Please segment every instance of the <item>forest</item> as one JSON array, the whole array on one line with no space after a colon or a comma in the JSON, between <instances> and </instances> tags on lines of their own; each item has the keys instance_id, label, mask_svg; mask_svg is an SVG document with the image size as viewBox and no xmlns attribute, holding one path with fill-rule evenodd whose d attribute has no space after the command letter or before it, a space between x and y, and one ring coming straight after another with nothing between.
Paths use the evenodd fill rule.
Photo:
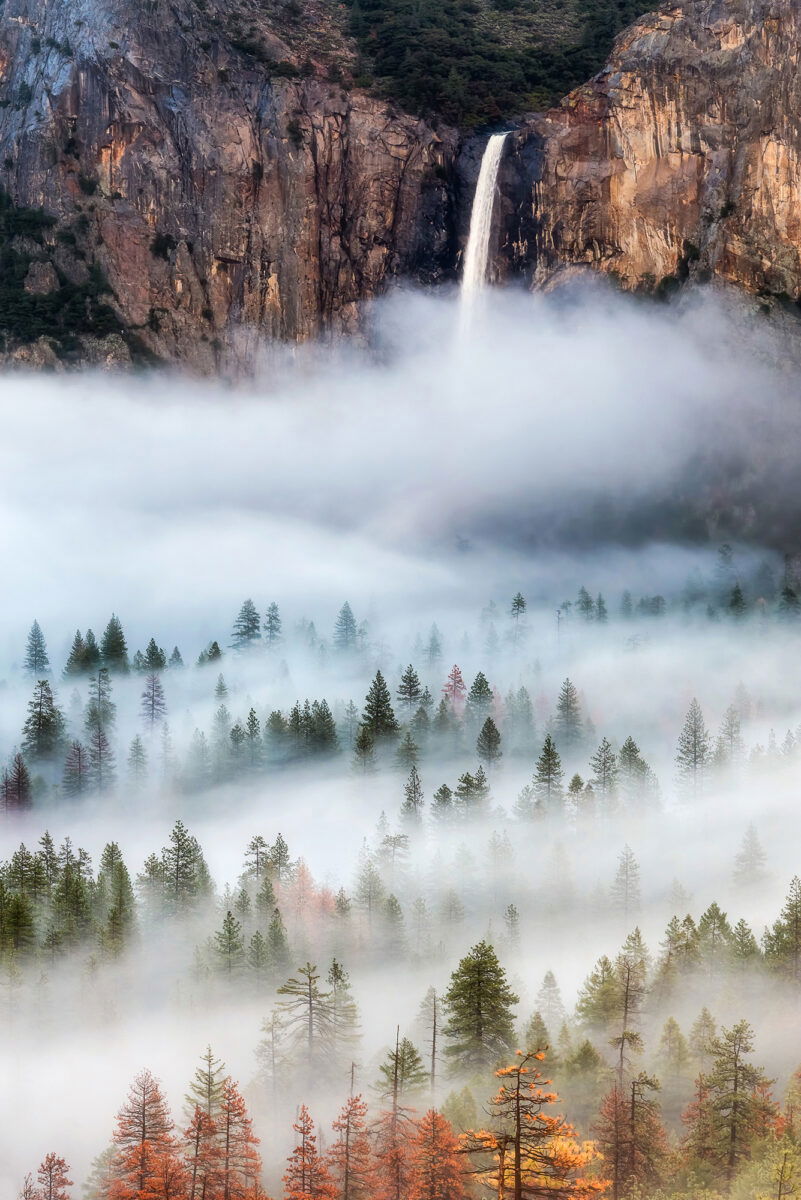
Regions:
<instances>
[{"instance_id":1,"label":"forest","mask_svg":"<svg viewBox=\"0 0 801 1200\"><path fill-rule=\"evenodd\" d=\"M14 1153L13 1189L26 1200L220 1200L283 1197L287 1200L467 1200L474 1197L792 1197L801 1155L798 989L801 978L801 885L782 831L801 745L801 717L776 663L798 653L801 589L794 557L751 556L726 543L679 588L656 595L584 587L549 606L527 600L523 586L488 601L459 626L441 615L419 625L385 619L379 605L344 602L333 614L288 612L273 599L245 599L203 644L180 647L160 628L134 649L119 616L52 636L35 619L6 667L0 706L5 857L0 872L3 1022L27 1064L22 1099L32 1118ZM77 1040L92 1096L71 1113L67 1077L37 1128L34 1098L48 1068ZM608 689L609 655L619 664L615 688ZM108 1073L104 1046L119 1059Z\"/></svg>"}]
</instances>

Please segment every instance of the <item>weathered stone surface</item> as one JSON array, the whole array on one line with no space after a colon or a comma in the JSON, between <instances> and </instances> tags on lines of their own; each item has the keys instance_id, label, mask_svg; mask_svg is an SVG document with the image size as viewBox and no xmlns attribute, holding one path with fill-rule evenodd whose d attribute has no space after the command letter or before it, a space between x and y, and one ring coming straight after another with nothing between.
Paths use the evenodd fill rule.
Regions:
<instances>
[{"instance_id":1,"label":"weathered stone surface","mask_svg":"<svg viewBox=\"0 0 801 1200\"><path fill-rule=\"evenodd\" d=\"M253 6L248 44L258 41L259 57L236 48L225 23L230 6L219 0L200 5L184 0L5 0L0 23L0 179L18 205L43 206L60 220L45 238L65 275L79 277L82 263L97 263L109 281L121 321L157 357L213 371L243 339L231 336L235 327L250 327L268 337L304 339L327 327L352 328L359 299L373 295L389 275L421 272L434 277L450 253L442 165L452 156L456 138L323 77L327 65L303 58L303 77L286 78L300 63L300 51L278 37L260 8ZM299 49L314 56L316 43L308 38ZM318 26L330 10L318 3Z\"/></svg>"},{"instance_id":2,"label":"weathered stone surface","mask_svg":"<svg viewBox=\"0 0 801 1200\"><path fill-rule=\"evenodd\" d=\"M585 264L617 278L624 287L655 286L694 274L708 273L748 289L799 298L801 286L801 9L795 0L681 0L645 17L619 38L606 69L549 113L522 123L516 154L537 152L524 210L506 222L510 242L527 241L525 263L539 283L565 265ZM512 160L505 178L515 173Z\"/></svg>"}]
</instances>

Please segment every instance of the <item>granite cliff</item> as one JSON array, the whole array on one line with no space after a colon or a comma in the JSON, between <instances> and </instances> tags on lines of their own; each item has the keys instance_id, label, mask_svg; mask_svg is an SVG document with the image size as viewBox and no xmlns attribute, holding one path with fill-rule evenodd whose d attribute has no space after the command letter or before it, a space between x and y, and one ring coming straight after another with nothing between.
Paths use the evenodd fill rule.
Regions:
<instances>
[{"instance_id":1,"label":"granite cliff","mask_svg":"<svg viewBox=\"0 0 801 1200\"><path fill-rule=\"evenodd\" d=\"M342 7L329 0L7 0L0 13L0 330L8 356L44 365L64 361L167 361L209 372L247 358L261 337L295 340L358 326L358 302L380 292L392 275L430 282L454 277L484 140L403 113L359 87L354 48L344 29ZM748 290L795 302L801 295L801 10L793 0L682 0L643 18L618 38L605 70L551 111L519 120L502 168L497 271L522 273L537 287L567 269L598 269L630 289L669 291L690 277L722 279Z\"/></svg>"}]
</instances>

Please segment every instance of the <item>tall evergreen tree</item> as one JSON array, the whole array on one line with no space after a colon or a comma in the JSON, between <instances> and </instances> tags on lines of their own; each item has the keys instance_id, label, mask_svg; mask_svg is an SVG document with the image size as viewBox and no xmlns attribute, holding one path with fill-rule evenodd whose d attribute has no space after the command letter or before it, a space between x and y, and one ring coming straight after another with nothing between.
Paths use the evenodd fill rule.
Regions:
<instances>
[{"instance_id":1,"label":"tall evergreen tree","mask_svg":"<svg viewBox=\"0 0 801 1200\"><path fill-rule=\"evenodd\" d=\"M481 940L460 962L453 974L445 998L447 1022L442 1033L450 1044L444 1049L455 1073L468 1072L494 1066L497 1061L514 1049L514 1019L512 1009L519 997L509 987L505 973L492 946Z\"/></svg>"},{"instance_id":2,"label":"tall evergreen tree","mask_svg":"<svg viewBox=\"0 0 801 1200\"><path fill-rule=\"evenodd\" d=\"M341 653L352 653L357 647L357 625L350 604L346 601L343 605L336 619L334 628L333 641L335 649Z\"/></svg>"},{"instance_id":3,"label":"tall evergreen tree","mask_svg":"<svg viewBox=\"0 0 801 1200\"><path fill-rule=\"evenodd\" d=\"M267 608L263 622L263 629L264 639L268 646L272 648L278 644L282 639L282 622L278 606L274 601Z\"/></svg>"},{"instance_id":4,"label":"tall evergreen tree","mask_svg":"<svg viewBox=\"0 0 801 1200\"><path fill-rule=\"evenodd\" d=\"M532 786L533 792L538 808L546 813L559 811L563 802L563 773L560 756L549 733L545 739L541 753L537 761Z\"/></svg>"},{"instance_id":5,"label":"tall evergreen tree","mask_svg":"<svg viewBox=\"0 0 801 1200\"><path fill-rule=\"evenodd\" d=\"M140 708L142 717L150 732L154 732L155 728L165 720L167 712L167 706L163 688L159 674L151 671L146 677L145 686L140 699Z\"/></svg>"},{"instance_id":6,"label":"tall evergreen tree","mask_svg":"<svg viewBox=\"0 0 801 1200\"><path fill-rule=\"evenodd\" d=\"M64 742L65 721L63 714L56 704L50 683L46 680L39 680L35 685L33 695L28 704L28 714L22 730L22 749L26 759L35 762L52 760L61 750Z\"/></svg>"},{"instance_id":7,"label":"tall evergreen tree","mask_svg":"<svg viewBox=\"0 0 801 1200\"><path fill-rule=\"evenodd\" d=\"M499 761L502 756L501 743L501 736L492 718L488 716L484 722L479 733L476 744L477 755L482 762L486 763L488 767Z\"/></svg>"},{"instance_id":8,"label":"tall evergreen tree","mask_svg":"<svg viewBox=\"0 0 801 1200\"><path fill-rule=\"evenodd\" d=\"M399 732L399 726L392 707L390 694L382 673L378 670L366 696L362 719L362 726L376 741L393 736Z\"/></svg>"},{"instance_id":9,"label":"tall evergreen tree","mask_svg":"<svg viewBox=\"0 0 801 1200\"><path fill-rule=\"evenodd\" d=\"M50 665L44 636L37 620L34 620L28 635L24 663L25 674L40 680L45 674L49 673Z\"/></svg>"},{"instance_id":10,"label":"tall evergreen tree","mask_svg":"<svg viewBox=\"0 0 801 1200\"><path fill-rule=\"evenodd\" d=\"M397 690L397 698L399 703L405 706L409 715L418 706L422 695L422 687L417 673L412 664L409 664L402 674Z\"/></svg>"},{"instance_id":11,"label":"tall evergreen tree","mask_svg":"<svg viewBox=\"0 0 801 1200\"><path fill-rule=\"evenodd\" d=\"M75 796L83 794L90 787L90 770L89 757L86 747L78 740L73 740L69 748L65 761L63 777L63 789L65 794L69 796Z\"/></svg>"},{"instance_id":12,"label":"tall evergreen tree","mask_svg":"<svg viewBox=\"0 0 801 1200\"><path fill-rule=\"evenodd\" d=\"M251 599L247 599L243 603L234 622L232 630L232 647L238 650L250 649L261 637L261 624L260 617L255 605Z\"/></svg>"},{"instance_id":13,"label":"tall evergreen tree","mask_svg":"<svg viewBox=\"0 0 801 1200\"><path fill-rule=\"evenodd\" d=\"M112 673L127 674L130 668L127 645L122 626L118 617L113 613L104 632L100 645L100 654L102 665Z\"/></svg>"},{"instance_id":14,"label":"tall evergreen tree","mask_svg":"<svg viewBox=\"0 0 801 1200\"><path fill-rule=\"evenodd\" d=\"M577 690L569 678L562 683L557 703L554 724L554 730L557 743L564 751L569 751L576 747L581 741L583 736L583 722L579 698Z\"/></svg>"},{"instance_id":15,"label":"tall evergreen tree","mask_svg":"<svg viewBox=\"0 0 801 1200\"><path fill-rule=\"evenodd\" d=\"M685 791L694 798L702 793L710 760L710 739L698 700L692 700L677 747L676 762L680 781Z\"/></svg>"}]
</instances>

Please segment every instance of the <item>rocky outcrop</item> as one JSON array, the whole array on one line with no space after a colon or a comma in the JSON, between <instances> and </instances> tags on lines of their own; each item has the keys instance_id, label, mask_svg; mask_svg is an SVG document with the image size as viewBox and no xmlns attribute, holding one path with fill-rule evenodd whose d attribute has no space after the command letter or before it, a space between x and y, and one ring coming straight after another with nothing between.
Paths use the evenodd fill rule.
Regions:
<instances>
[{"instance_id":1,"label":"rocky outcrop","mask_svg":"<svg viewBox=\"0 0 801 1200\"><path fill-rule=\"evenodd\" d=\"M0 16L0 183L15 205L43 209L54 218L20 268L29 294L59 283L67 289L85 284L90 268L134 353L212 371L231 358L246 358L251 337L304 339L326 327L353 328L358 301L374 294L393 273L433 278L452 257L444 175L457 140L338 81L348 75L350 49L338 31L334 3L235 4L226 0L6 0Z\"/></svg>"},{"instance_id":2,"label":"rocky outcrop","mask_svg":"<svg viewBox=\"0 0 801 1200\"><path fill-rule=\"evenodd\" d=\"M566 267L591 267L615 278L626 288L670 289L689 276L718 277L754 292L799 299L801 286L801 9L796 0L682 0L645 17L619 38L606 69L568 97L558 109L523 123L504 176L507 207L503 222L507 266L522 265L542 284ZM524 203L509 203L521 191L520 173L530 173Z\"/></svg>"}]
</instances>

